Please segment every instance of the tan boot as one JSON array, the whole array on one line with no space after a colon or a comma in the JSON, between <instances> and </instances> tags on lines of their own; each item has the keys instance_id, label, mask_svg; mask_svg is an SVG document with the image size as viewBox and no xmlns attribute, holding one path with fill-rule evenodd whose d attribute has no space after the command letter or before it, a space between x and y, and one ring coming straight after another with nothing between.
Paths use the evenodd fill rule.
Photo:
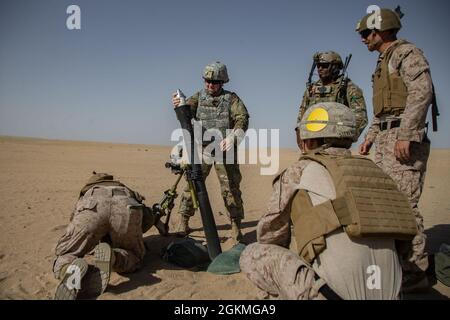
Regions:
<instances>
[{"instance_id":1,"label":"tan boot","mask_svg":"<svg viewBox=\"0 0 450 320\"><path fill-rule=\"evenodd\" d=\"M231 221L232 235L233 239L237 242L239 242L243 240L243 236L241 232L241 219L239 218L232 218Z\"/></svg>"},{"instance_id":2,"label":"tan boot","mask_svg":"<svg viewBox=\"0 0 450 320\"><path fill-rule=\"evenodd\" d=\"M189 226L189 219L190 217L185 215L181 215L180 222L175 233L178 236L182 237L186 237L191 231L190 227Z\"/></svg>"},{"instance_id":3,"label":"tan boot","mask_svg":"<svg viewBox=\"0 0 450 320\"><path fill-rule=\"evenodd\" d=\"M69 264L64 266L61 270L59 275L60 283L57 288L55 293L54 300L76 300L78 293L81 289L81 283L82 279L86 274L88 269L88 265L82 258L78 258Z\"/></svg>"},{"instance_id":4,"label":"tan boot","mask_svg":"<svg viewBox=\"0 0 450 320\"><path fill-rule=\"evenodd\" d=\"M95 258L95 266L99 269L101 278L101 290L100 295L105 291L110 279L110 277L115 260L115 255L112 248L109 244L105 242L100 242L95 248L94 254Z\"/></svg>"}]
</instances>

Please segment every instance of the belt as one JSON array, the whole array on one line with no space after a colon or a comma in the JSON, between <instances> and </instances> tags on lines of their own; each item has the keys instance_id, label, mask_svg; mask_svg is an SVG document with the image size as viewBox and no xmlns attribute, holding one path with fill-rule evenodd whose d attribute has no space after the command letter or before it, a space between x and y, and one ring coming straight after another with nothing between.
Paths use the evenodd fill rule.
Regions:
<instances>
[{"instance_id":1,"label":"belt","mask_svg":"<svg viewBox=\"0 0 450 320\"><path fill-rule=\"evenodd\" d=\"M326 284L322 285L318 291L328 300L344 300L338 295L325 283ZM320 278L316 273L314 276L315 280L317 280Z\"/></svg>"},{"instance_id":2,"label":"belt","mask_svg":"<svg viewBox=\"0 0 450 320\"><path fill-rule=\"evenodd\" d=\"M387 130L394 128L399 127L401 123L401 121L399 118L398 120L386 121L380 122L379 127L381 131Z\"/></svg>"}]
</instances>

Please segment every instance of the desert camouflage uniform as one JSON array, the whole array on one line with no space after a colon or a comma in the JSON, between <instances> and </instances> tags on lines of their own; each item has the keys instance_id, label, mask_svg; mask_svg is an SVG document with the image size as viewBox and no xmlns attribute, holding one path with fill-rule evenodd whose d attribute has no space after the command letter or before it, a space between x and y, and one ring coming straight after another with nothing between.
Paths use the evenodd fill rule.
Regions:
<instances>
[{"instance_id":1,"label":"desert camouflage uniform","mask_svg":"<svg viewBox=\"0 0 450 320\"><path fill-rule=\"evenodd\" d=\"M65 233L60 239L56 247L56 257L53 267L55 277L59 278L61 269L77 258L81 258L90 252L104 238L108 236L115 255L115 262L112 269L117 272L132 272L142 266L145 249L143 241L143 214L144 206L135 199L135 193L122 186L116 186L94 185L83 194L77 202L70 222Z\"/></svg>"},{"instance_id":2,"label":"desert camouflage uniform","mask_svg":"<svg viewBox=\"0 0 450 320\"><path fill-rule=\"evenodd\" d=\"M389 69L391 73L398 71L408 91L405 110L397 116L387 114L374 118L365 139L376 144L375 163L396 182L400 190L408 196L415 215L419 231L417 236L413 239L412 246L413 251L408 258L410 263L404 261L403 270L413 272L427 269L428 265L427 255L424 251L426 238L424 231L423 218L418 209L418 204L424 184L427 162L430 151L430 143L426 134L426 118L429 106L432 100L432 82L428 63L421 50L411 43L405 43L394 49L389 64ZM410 141L410 160L406 163L402 163L395 158L394 151L395 143L399 140ZM380 122L394 120L400 118L401 122L399 127L380 131ZM384 56L387 52L389 48L383 53L379 55L376 73ZM400 40L396 40L392 45L396 44Z\"/></svg>"},{"instance_id":3,"label":"desert camouflage uniform","mask_svg":"<svg viewBox=\"0 0 450 320\"><path fill-rule=\"evenodd\" d=\"M266 212L257 225L257 242L246 247L240 258L240 265L242 270L252 282L265 292L283 299L326 299L319 289L326 283L337 295L344 299L397 299L400 289L402 273L395 247L394 239L350 239L341 228L326 236L327 247L310 265L292 251L288 250L291 242L291 201L298 189L306 189L314 206L336 197L336 192L328 171L322 166L310 160L300 160L283 172L281 176L274 181L272 195ZM380 266L382 281L382 290L371 290L366 287L367 267L372 264ZM331 155L350 155L350 150L339 148L327 148L326 152Z\"/></svg>"},{"instance_id":4,"label":"desert camouflage uniform","mask_svg":"<svg viewBox=\"0 0 450 320\"><path fill-rule=\"evenodd\" d=\"M242 178L237 161L236 151L238 142L243 138L242 133L248 129L248 121L249 115L245 106L241 99L235 93L223 90L218 97L213 97L207 94L205 90L198 92L188 99L187 103L191 106L191 110L194 115L196 120L202 120L207 117L217 118L218 123L227 123L230 129L242 129L241 135L238 132L235 138L234 153L235 151L234 163L223 163L215 162L214 166L220 182L221 192L225 205L232 219L237 218L244 219L244 211L240 188L240 183ZM180 204L179 213L185 216L193 216L195 212L193 207L191 195L187 185L182 195ZM199 100L201 96L210 99L212 106L211 111L202 111L214 113L212 114L205 114L198 112ZM202 163L202 169L204 180L209 175L212 164ZM230 107L223 110L218 110L222 107L221 103L223 99L230 99L229 103ZM208 158L208 154L204 153L203 156ZM217 111L212 108L219 108ZM225 139L225 132L222 133Z\"/></svg>"},{"instance_id":5,"label":"desert camouflage uniform","mask_svg":"<svg viewBox=\"0 0 450 320\"><path fill-rule=\"evenodd\" d=\"M311 86L311 90L306 89L303 96L297 119L297 123L299 123L307 108L319 102L339 102L349 107L355 115L357 132L354 140L356 141L368 123L365 100L361 89L349 79L346 92L344 99L340 98L336 101L336 96L342 76L341 76L329 85L323 86L321 79L317 81ZM321 87L326 92L320 93Z\"/></svg>"}]
</instances>

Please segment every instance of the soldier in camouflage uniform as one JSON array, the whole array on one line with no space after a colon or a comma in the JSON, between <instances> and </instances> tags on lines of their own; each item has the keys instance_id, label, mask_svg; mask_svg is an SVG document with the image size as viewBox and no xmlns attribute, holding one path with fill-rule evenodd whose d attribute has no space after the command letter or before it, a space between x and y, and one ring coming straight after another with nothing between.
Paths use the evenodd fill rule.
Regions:
<instances>
[{"instance_id":1,"label":"soldier in camouflage uniform","mask_svg":"<svg viewBox=\"0 0 450 320\"><path fill-rule=\"evenodd\" d=\"M142 235L153 225L157 223L161 224L159 217L155 215L143 203L144 198L138 193L133 191L119 181L115 181L110 174L94 173L82 190L65 233L59 240L55 250L56 256L53 266L54 276L61 281L55 293L55 299L70 300L76 299L78 293L83 289L86 294L102 294L106 288L112 270L121 273L133 272L142 266L145 249ZM89 267L83 257L94 249L95 267ZM88 267L90 272L87 277Z\"/></svg>"},{"instance_id":2,"label":"soldier in camouflage uniform","mask_svg":"<svg viewBox=\"0 0 450 320\"><path fill-rule=\"evenodd\" d=\"M202 122L203 130L219 130L223 139L220 143L220 150L226 152L233 149L236 155L237 145L242 140L249 123L249 115L244 104L237 94L223 89L223 85L229 81L226 65L220 62L214 62L206 66L203 72L204 89L196 93L187 100L195 119ZM241 222L244 217L244 211L240 188L241 175L235 155L233 163L224 163L214 162L214 166L220 182L222 197L230 218L233 238L238 241L242 240ZM194 215L194 210L190 191L187 186L182 195L179 211L181 218L177 233L185 237L190 231L188 223L190 217ZM209 175L212 164L201 163L204 180ZM172 101L175 108L179 105L180 100L174 92ZM228 129L233 129L231 133L227 134ZM211 156L204 152L203 157Z\"/></svg>"},{"instance_id":3,"label":"soldier in camouflage uniform","mask_svg":"<svg viewBox=\"0 0 450 320\"><path fill-rule=\"evenodd\" d=\"M344 79L345 75L339 73L343 67L343 63L340 55L333 51L315 53L313 59L318 71L320 79L307 87L304 93L297 119L298 124L308 107L320 102L338 102L347 106L353 111L356 118L357 126L357 130L353 141L356 141L368 123L365 100L361 89L349 79ZM299 145L301 141L297 141Z\"/></svg>"},{"instance_id":4,"label":"soldier in camouflage uniform","mask_svg":"<svg viewBox=\"0 0 450 320\"><path fill-rule=\"evenodd\" d=\"M297 127L302 145L303 156L295 163L280 174L273 182L273 192L266 212L257 225L257 242L247 246L240 256L240 266L251 282L270 295L283 299L397 299L400 291L402 272L395 245L395 236L376 224L372 224L374 236L353 235L347 229L356 222L345 213L352 206L342 201L342 195L354 192L353 185L371 194L390 197L394 194L400 197L404 215L409 216L408 227L398 225L398 230L409 229L409 239L417 232L407 198L396 189L396 183L369 159L352 156L350 149L356 129L356 123L354 115L347 106L332 102L324 102L310 107ZM370 198L358 208L371 208L364 213L376 212ZM388 206L387 215L391 214L393 208ZM398 209L399 202L392 205ZM352 181L343 185L342 181ZM292 233L295 241L291 240Z\"/></svg>"},{"instance_id":5,"label":"soldier in camouflage uniform","mask_svg":"<svg viewBox=\"0 0 450 320\"><path fill-rule=\"evenodd\" d=\"M428 282L424 272L428 266L427 254L424 252L426 236L424 232L423 218L418 209L418 205L424 182L427 162L430 150L430 143L426 133L426 115L433 96L432 82L429 65L421 50L411 43L404 40L398 40L396 36L401 27L400 18L396 12L388 9L380 9L381 22L379 26L371 25L368 14L357 25L356 31L360 33L363 42L371 52L376 51L380 53L375 71L372 77L373 85L373 100L374 118L363 143L360 147L360 154L367 155L373 143L376 143L375 162L397 182L399 189L408 196L416 218L419 232L412 242L412 248L402 259L404 271L404 291L408 292L417 288L427 288Z\"/></svg>"}]
</instances>

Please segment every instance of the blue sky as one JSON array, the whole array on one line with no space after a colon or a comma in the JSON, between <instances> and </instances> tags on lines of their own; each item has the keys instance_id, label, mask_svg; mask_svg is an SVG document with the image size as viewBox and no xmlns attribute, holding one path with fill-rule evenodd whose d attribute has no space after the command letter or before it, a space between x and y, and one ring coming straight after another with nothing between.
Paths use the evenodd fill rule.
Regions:
<instances>
[{"instance_id":1,"label":"blue sky","mask_svg":"<svg viewBox=\"0 0 450 320\"><path fill-rule=\"evenodd\" d=\"M59 139L103 141L171 145L170 136L178 124L170 102L171 92L180 87L188 96L202 87L201 73L205 64L217 60L227 63L230 79L225 88L236 92L245 103L251 115L251 128L280 129L280 143L282 147L295 147L294 126L313 53L322 50L335 50L343 56L353 53L349 76L364 90L371 120L372 115L372 96L370 79L377 59L377 53L369 53L353 28L371 4L392 8L399 4L406 16L401 20L404 26L399 35L423 49L429 62L440 105L439 132L429 132L433 148L450 148L450 121L447 107L450 96L447 77L450 73L448 33L450 29L450 4L446 1L267 1L163 1L45 0L39 1L1 0L0 8L0 135L16 135ZM81 30L66 29L67 8L71 3L81 7Z\"/></svg>"}]
</instances>

